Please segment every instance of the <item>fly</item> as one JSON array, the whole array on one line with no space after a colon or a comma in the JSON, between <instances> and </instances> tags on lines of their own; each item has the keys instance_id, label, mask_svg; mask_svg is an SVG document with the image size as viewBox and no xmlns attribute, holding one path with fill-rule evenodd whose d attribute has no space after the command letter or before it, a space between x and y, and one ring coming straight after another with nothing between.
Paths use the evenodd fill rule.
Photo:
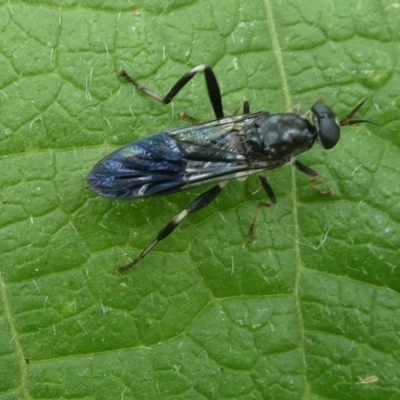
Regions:
<instances>
[{"instance_id":1,"label":"fly","mask_svg":"<svg viewBox=\"0 0 400 400\"><path fill-rule=\"evenodd\" d=\"M229 180L244 178L250 175L257 174L264 189L273 205L277 201L272 188L261 172L277 168L291 162L300 171L311 177L310 184L313 189L321 194L332 195L333 191L321 192L314 185L320 178L319 173L295 159L297 155L311 149L316 140L326 149L332 149L337 143L340 136L340 127L369 121L352 118L367 99L362 101L340 122L330 108L318 102L311 107L312 123L296 109L289 113L280 113L274 114L264 111L251 113L248 101L243 102L243 115L224 116L220 89L215 75L210 66L202 64L192 69L180 78L164 98L139 84L123 68L119 74L143 93L164 104L168 104L191 79L199 72L204 72L208 94L216 119L212 121L182 128L172 129L154 134L127 145L113 152L98 162L87 177L88 188L98 195L115 199L137 199L170 194L205 185L213 184L212 187L196 197L187 207L168 222L155 238L135 259L124 266L116 269L120 273L128 270L139 262L162 240L169 236L188 215L205 207L214 200L227 184ZM254 217L250 230L252 234L255 221Z\"/></svg>"}]
</instances>

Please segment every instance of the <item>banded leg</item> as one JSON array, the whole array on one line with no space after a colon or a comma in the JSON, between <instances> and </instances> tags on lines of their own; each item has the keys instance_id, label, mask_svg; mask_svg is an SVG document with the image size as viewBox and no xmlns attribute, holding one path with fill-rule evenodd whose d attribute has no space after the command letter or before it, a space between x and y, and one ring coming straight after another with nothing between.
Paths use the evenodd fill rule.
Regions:
<instances>
[{"instance_id":1,"label":"banded leg","mask_svg":"<svg viewBox=\"0 0 400 400\"><path fill-rule=\"evenodd\" d=\"M116 273L121 273L127 271L139 262L161 241L171 234L178 226L188 215L205 207L213 201L226 185L228 181L224 181L213 187L205 192L201 194L192 201L187 208L182 211L178 214L159 232L154 240L132 261L124 266L116 268Z\"/></svg>"},{"instance_id":2,"label":"banded leg","mask_svg":"<svg viewBox=\"0 0 400 400\"><path fill-rule=\"evenodd\" d=\"M131 77L128 74L123 68L118 72L138 89L147 95L164 104L169 104L172 100L189 81L199 72L204 72L208 95L215 115L217 119L222 119L224 116L223 111L221 94L216 77L210 66L203 64L193 68L180 78L170 90L165 97L163 97L152 91L146 88L137 82Z\"/></svg>"},{"instance_id":3,"label":"banded leg","mask_svg":"<svg viewBox=\"0 0 400 400\"><path fill-rule=\"evenodd\" d=\"M315 184L321 180L322 179L319 173L315 170L308 167L297 160L295 160L293 164L297 169L303 173L312 177L308 182L311 188L316 192L321 195L327 196L331 196L335 193L334 192L331 188L327 191L322 191L317 188Z\"/></svg>"},{"instance_id":4,"label":"banded leg","mask_svg":"<svg viewBox=\"0 0 400 400\"><path fill-rule=\"evenodd\" d=\"M275 204L277 203L276 197L271 186L265 177L261 175L258 175L259 178L263 187L263 188L267 194L271 202L272 203L260 202L258 204L250 226L249 231L250 240L254 242L256 239L256 237L254 233L255 228L255 224L261 209L262 208L266 207L270 207Z\"/></svg>"}]
</instances>

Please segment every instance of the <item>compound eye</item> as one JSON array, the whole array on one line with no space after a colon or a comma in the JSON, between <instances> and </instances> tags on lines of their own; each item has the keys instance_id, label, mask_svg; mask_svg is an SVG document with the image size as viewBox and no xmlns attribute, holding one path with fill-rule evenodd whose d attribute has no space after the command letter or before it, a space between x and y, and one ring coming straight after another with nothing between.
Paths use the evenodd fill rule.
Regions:
<instances>
[{"instance_id":1,"label":"compound eye","mask_svg":"<svg viewBox=\"0 0 400 400\"><path fill-rule=\"evenodd\" d=\"M311 109L312 112L314 116L318 119L335 119L336 117L333 111L328 107L321 103L316 103Z\"/></svg>"},{"instance_id":2,"label":"compound eye","mask_svg":"<svg viewBox=\"0 0 400 400\"><path fill-rule=\"evenodd\" d=\"M335 120L329 119L321 119L319 122L318 140L324 149L330 149L334 147L337 143L339 139L340 135L340 129L338 125Z\"/></svg>"},{"instance_id":3,"label":"compound eye","mask_svg":"<svg viewBox=\"0 0 400 400\"><path fill-rule=\"evenodd\" d=\"M320 103L318 103L313 106L311 110L313 114L314 123L315 123L317 131L318 139L323 148L330 149L334 147L337 143L339 139L340 135L340 128L338 123L337 123L335 115L331 109Z\"/></svg>"}]
</instances>

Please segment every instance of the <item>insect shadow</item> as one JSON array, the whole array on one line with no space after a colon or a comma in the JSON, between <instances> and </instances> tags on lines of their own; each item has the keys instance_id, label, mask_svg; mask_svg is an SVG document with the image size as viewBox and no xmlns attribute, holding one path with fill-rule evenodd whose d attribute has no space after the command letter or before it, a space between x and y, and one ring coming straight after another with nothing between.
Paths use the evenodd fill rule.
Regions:
<instances>
[{"instance_id":1,"label":"insect shadow","mask_svg":"<svg viewBox=\"0 0 400 400\"><path fill-rule=\"evenodd\" d=\"M129 144L109 154L96 164L87 177L88 188L98 195L115 199L137 199L170 194L205 185L214 185L209 189L199 195L183 210L170 220L136 258L127 264L116 269L118 273L127 271L139 262L162 240L169 236L188 215L205 207L212 202L227 184L229 180L245 178L256 173L271 203L260 203L250 226L250 236L254 238L254 224L260 208L277 202L274 192L267 180L261 173L291 163L300 171L311 177L309 184L317 192L324 195L333 195L332 191L322 192L315 185L320 179L318 172L302 163L295 158L298 154L310 150L317 140L325 149L332 149L339 140L341 127L371 121L352 118L367 100L362 101L345 117L339 121L332 110L325 105L318 102L311 107L311 122L298 112L272 114L265 111L251 113L249 103L244 101L242 115L224 116L220 89L215 75L210 66L203 64L192 69L182 76L164 97L144 87L130 76L123 68L119 74L145 94L164 104L168 104L191 79L199 72L204 72L208 94L216 119L211 121L187 127L171 129L154 134Z\"/></svg>"}]
</instances>

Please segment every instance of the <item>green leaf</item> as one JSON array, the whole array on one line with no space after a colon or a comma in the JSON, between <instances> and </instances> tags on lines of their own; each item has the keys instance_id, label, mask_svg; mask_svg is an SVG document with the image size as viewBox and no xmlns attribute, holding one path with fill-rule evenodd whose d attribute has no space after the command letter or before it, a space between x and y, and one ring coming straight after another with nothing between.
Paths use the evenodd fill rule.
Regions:
<instances>
[{"instance_id":1,"label":"green leaf","mask_svg":"<svg viewBox=\"0 0 400 400\"><path fill-rule=\"evenodd\" d=\"M20 3L6 2L1 5L0 100L0 399L42 398L107 399L396 399L400 397L400 276L399 267L400 227L399 42L400 6L389 1L257 1L157 0L85 2L49 0ZM118 147L152 133L187 124L178 117L182 110L204 121L213 118L202 75L196 78L166 107L135 91L117 73L123 67L144 85L163 95L187 70L203 62L213 66L221 85L227 115L247 98L253 111L287 112L300 103L306 111L320 96L342 118L365 97L369 99L357 116L378 123L343 128L339 145L329 152L316 147L298 159L320 172L324 179L317 184L321 190L334 189L334 197L318 196L307 184L307 178L290 166L266 173L279 201L276 206L261 211L256 227L256 242L249 241L248 230L258 203L266 198L256 178L231 182L214 203L191 216L132 271L119 277L114 270L137 256L163 226L202 190L139 201L122 201L99 198L85 188L85 177L99 159Z\"/></svg>"}]
</instances>

